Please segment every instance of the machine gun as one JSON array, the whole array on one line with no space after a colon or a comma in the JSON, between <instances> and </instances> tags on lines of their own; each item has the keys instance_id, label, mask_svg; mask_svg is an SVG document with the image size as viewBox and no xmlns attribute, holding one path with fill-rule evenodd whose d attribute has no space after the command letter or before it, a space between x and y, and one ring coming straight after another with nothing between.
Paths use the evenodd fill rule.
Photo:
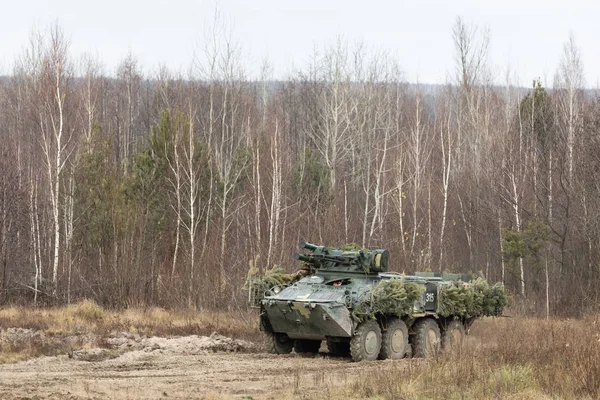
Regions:
<instances>
[{"instance_id":1,"label":"machine gun","mask_svg":"<svg viewBox=\"0 0 600 400\"><path fill-rule=\"evenodd\" d=\"M312 268L323 270L343 270L349 272L373 273L386 272L388 269L388 264L389 252L383 249L369 250L360 249L358 250L346 250L321 246L303 241L300 241L300 247L311 251L313 254L306 254L294 253L294 258L311 265Z\"/></svg>"}]
</instances>

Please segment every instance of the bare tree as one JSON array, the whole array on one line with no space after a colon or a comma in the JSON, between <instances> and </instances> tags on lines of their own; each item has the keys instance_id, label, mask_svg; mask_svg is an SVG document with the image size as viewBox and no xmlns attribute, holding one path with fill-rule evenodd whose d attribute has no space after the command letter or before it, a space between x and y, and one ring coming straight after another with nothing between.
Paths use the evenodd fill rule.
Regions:
<instances>
[{"instance_id":1,"label":"bare tree","mask_svg":"<svg viewBox=\"0 0 600 400\"><path fill-rule=\"evenodd\" d=\"M209 110L208 117L203 124L203 128L206 132L211 153L211 183L213 174L219 182L219 190L214 192L215 204L220 210L220 244L218 274L219 287L222 292L227 287L227 277L225 256L229 229L231 225L231 219L239 209L234 208L238 194L236 190L249 161L241 150L248 143L249 133L247 128L249 121L245 112L243 94L245 77L240 61L241 49L233 37L231 29L222 20L217 9L211 29L205 34L204 61L197 59L197 69L207 82L209 93ZM213 201L212 186L209 203ZM212 208L211 203L207 208Z\"/></svg>"},{"instance_id":2,"label":"bare tree","mask_svg":"<svg viewBox=\"0 0 600 400\"><path fill-rule=\"evenodd\" d=\"M81 62L81 74L84 78L85 82L85 88L82 92L83 97L82 102L85 113L82 117L85 127L84 134L86 150L89 153L92 149L92 142L95 129L98 123L99 113L100 82L102 74L102 69L99 61L93 58L89 55L85 55Z\"/></svg>"},{"instance_id":3,"label":"bare tree","mask_svg":"<svg viewBox=\"0 0 600 400\"><path fill-rule=\"evenodd\" d=\"M350 122L348 118L352 113L348 112L350 101L350 76L348 72L347 45L338 39L336 47L328 51L321 61L323 73L321 78L326 89L321 92L319 100L320 104L318 111L321 124L313 127L306 133L313 143L315 148L322 156L329 170L330 184L332 191L336 186L336 169L348 152L350 142L348 137Z\"/></svg>"},{"instance_id":4,"label":"bare tree","mask_svg":"<svg viewBox=\"0 0 600 400\"><path fill-rule=\"evenodd\" d=\"M580 57L579 50L576 45L574 37L572 34L567 42L564 46L562 59L555 80L555 86L559 94L559 106L561 111L560 116L563 131L566 137L568 156L568 170L569 184L573 184L574 162L574 150L576 145L577 137L581 128L581 111L583 100L583 91L582 89L584 84L583 67Z\"/></svg>"},{"instance_id":5,"label":"bare tree","mask_svg":"<svg viewBox=\"0 0 600 400\"><path fill-rule=\"evenodd\" d=\"M414 257L416 249L417 237L421 234L420 230L422 219L419 210L421 192L424 180L425 167L431 154L431 146L427 139L427 131L425 125L421 91L417 88L412 106L412 116L409 116L410 126L408 136L408 150L410 170L412 173L411 185L412 193L411 209L412 229L409 240L411 257Z\"/></svg>"},{"instance_id":6,"label":"bare tree","mask_svg":"<svg viewBox=\"0 0 600 400\"><path fill-rule=\"evenodd\" d=\"M118 116L118 134L117 138L118 142L118 152L120 160L124 163L125 172L127 172L129 167L129 159L134 150L139 150L135 147L137 140L135 133L136 124L139 113L139 101L142 77L138 66L138 62L134 55L130 52L117 68L117 74L119 85L119 93L126 97L118 102L117 107L119 109Z\"/></svg>"},{"instance_id":7,"label":"bare tree","mask_svg":"<svg viewBox=\"0 0 600 400\"><path fill-rule=\"evenodd\" d=\"M470 93L476 85L486 67L485 65L489 46L489 31L487 28L480 32L477 26L466 24L461 17L457 17L453 29L452 36L455 48L456 80L460 86L466 93Z\"/></svg>"},{"instance_id":8,"label":"bare tree","mask_svg":"<svg viewBox=\"0 0 600 400\"><path fill-rule=\"evenodd\" d=\"M202 176L199 167L203 166L197 155L197 140L194 128L194 122L196 117L190 107L188 128L187 129L187 142L184 151L184 171L185 179L184 184L186 188L188 198L185 210L187 222L183 224L189 235L189 253L190 263L189 290L188 305L192 307L192 301L194 293L194 283L196 280L196 240L197 230L202 218L201 206L199 202L202 182L201 181ZM179 158L178 154L175 158Z\"/></svg>"},{"instance_id":9,"label":"bare tree","mask_svg":"<svg viewBox=\"0 0 600 400\"><path fill-rule=\"evenodd\" d=\"M58 26L54 26L50 32L49 42L45 56L43 76L44 81L47 86L45 94L43 108L41 112L40 126L43 152L45 157L54 225L54 251L52 272L53 292L56 296L58 278L59 261L61 253L61 203L63 199L61 185L63 172L71 152L70 148L73 132L68 130L65 126L65 109L71 76L71 68L68 58L68 43L62 31Z\"/></svg>"},{"instance_id":10,"label":"bare tree","mask_svg":"<svg viewBox=\"0 0 600 400\"><path fill-rule=\"evenodd\" d=\"M442 192L443 202L439 244L440 248L439 259L439 269L442 273L444 264L444 241L448 210L448 204L451 174L453 166L453 154L455 150L456 140L453 134L452 114L449 109L442 109L439 123L440 145L442 156ZM444 97L450 97L447 90Z\"/></svg>"},{"instance_id":11,"label":"bare tree","mask_svg":"<svg viewBox=\"0 0 600 400\"><path fill-rule=\"evenodd\" d=\"M274 249L278 243L282 206L282 195L283 179L281 154L280 145L280 133L277 119L275 122L275 131L272 140L271 149L272 173L271 202L269 216L269 244L267 256L267 265L271 265L271 259Z\"/></svg>"}]
</instances>

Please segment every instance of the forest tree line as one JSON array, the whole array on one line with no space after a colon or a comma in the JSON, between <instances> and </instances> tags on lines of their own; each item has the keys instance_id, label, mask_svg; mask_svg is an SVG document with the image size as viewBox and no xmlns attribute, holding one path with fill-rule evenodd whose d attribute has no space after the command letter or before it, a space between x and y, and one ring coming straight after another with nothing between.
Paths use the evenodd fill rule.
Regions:
<instances>
[{"instance_id":1,"label":"forest tree line","mask_svg":"<svg viewBox=\"0 0 600 400\"><path fill-rule=\"evenodd\" d=\"M422 85L406 82L396 59L340 41L316 53L307 65L283 81L274 81L266 62L259 80L248 80L239 46L221 30L214 28L186 74L175 74L164 68L146 76L133 55L126 57L112 75L106 73L99 58L72 58L64 32L57 26L32 36L10 73L0 81L0 304L61 304L87 297L109 307L152 306L204 308L245 308L244 280L251 267L264 271L278 264L291 272L296 268L291 256L300 239L331 245L354 242L362 246L390 249L392 270L409 273L419 270L465 272L504 282L518 311L543 315L579 315L600 301L600 101L595 91L586 89L579 51L573 39L567 41L550 89L536 79L528 89L519 86L508 72L499 86L488 61L489 33L458 19L452 32L456 66L447 85Z\"/></svg>"}]
</instances>

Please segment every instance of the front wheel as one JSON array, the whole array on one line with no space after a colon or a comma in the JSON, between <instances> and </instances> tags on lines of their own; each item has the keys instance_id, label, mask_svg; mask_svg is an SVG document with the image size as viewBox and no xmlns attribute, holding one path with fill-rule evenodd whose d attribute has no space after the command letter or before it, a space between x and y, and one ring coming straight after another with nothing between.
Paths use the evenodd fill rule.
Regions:
<instances>
[{"instance_id":1,"label":"front wheel","mask_svg":"<svg viewBox=\"0 0 600 400\"><path fill-rule=\"evenodd\" d=\"M379 356L380 359L401 359L408 353L408 329L405 322L398 318L394 318L388 321L387 328L383 333L381 350Z\"/></svg>"},{"instance_id":2,"label":"front wheel","mask_svg":"<svg viewBox=\"0 0 600 400\"><path fill-rule=\"evenodd\" d=\"M370 320L363 323L359 324L350 343L350 350L353 361L369 360L368 361L376 360L380 352L381 346L381 339L382 337L381 330L377 322L373 320Z\"/></svg>"},{"instance_id":3,"label":"front wheel","mask_svg":"<svg viewBox=\"0 0 600 400\"><path fill-rule=\"evenodd\" d=\"M264 344L267 352L273 354L288 354L291 352L294 345L294 340L290 339L286 334L282 333L277 333L265 332Z\"/></svg>"}]
</instances>

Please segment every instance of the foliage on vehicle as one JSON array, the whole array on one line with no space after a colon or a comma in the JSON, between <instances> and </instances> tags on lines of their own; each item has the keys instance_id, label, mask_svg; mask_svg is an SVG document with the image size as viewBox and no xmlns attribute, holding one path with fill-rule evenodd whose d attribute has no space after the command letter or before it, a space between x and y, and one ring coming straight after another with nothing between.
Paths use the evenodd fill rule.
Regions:
<instances>
[{"instance_id":1,"label":"foliage on vehicle","mask_svg":"<svg viewBox=\"0 0 600 400\"><path fill-rule=\"evenodd\" d=\"M251 266L245 283L244 288L249 291L249 302L251 306L256 306L260 305L260 302L264 297L265 292L276 286L285 286L290 284L294 279L296 275L287 273L280 267L275 265L269 270L265 271L265 274L259 275L258 271L255 267Z\"/></svg>"},{"instance_id":2,"label":"foliage on vehicle","mask_svg":"<svg viewBox=\"0 0 600 400\"><path fill-rule=\"evenodd\" d=\"M366 298L359 302L354 308L352 312L352 316L356 321L361 322L370 319L374 319L377 314L395 315L400 317L406 315L410 315L413 310L415 301L419 300L422 297L425 287L412 282L407 282L402 279L384 279L377 284L371 291L365 294Z\"/></svg>"},{"instance_id":3,"label":"foliage on vehicle","mask_svg":"<svg viewBox=\"0 0 600 400\"><path fill-rule=\"evenodd\" d=\"M508 304L508 297L505 293L504 289L504 285L500 283L490 286L485 279L479 278L472 283L468 284L461 282L454 282L450 284L440 286L438 300L438 313L443 316L475 317L488 316L501 316L504 307Z\"/></svg>"}]
</instances>

